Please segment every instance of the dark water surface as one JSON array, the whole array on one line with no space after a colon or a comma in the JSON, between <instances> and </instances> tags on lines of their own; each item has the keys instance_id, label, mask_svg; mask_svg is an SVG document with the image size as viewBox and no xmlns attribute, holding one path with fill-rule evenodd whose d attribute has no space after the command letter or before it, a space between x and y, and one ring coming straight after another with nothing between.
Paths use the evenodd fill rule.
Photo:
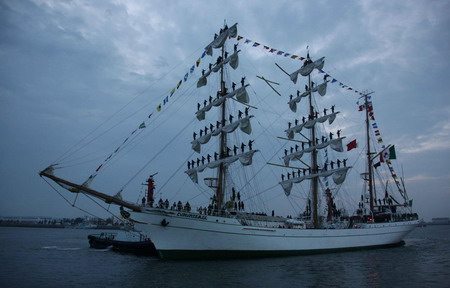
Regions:
<instances>
[{"instance_id":1,"label":"dark water surface","mask_svg":"<svg viewBox=\"0 0 450 288\"><path fill-rule=\"evenodd\" d=\"M407 236L405 246L395 248L292 257L245 260L211 261L164 261L153 258L116 253L112 251L90 249L87 238L88 234L98 233L98 230L56 229L40 228L20 228L0 227L0 287L197 287L359 287L450 287L450 226L429 226L422 228L417 228Z\"/></svg>"}]
</instances>

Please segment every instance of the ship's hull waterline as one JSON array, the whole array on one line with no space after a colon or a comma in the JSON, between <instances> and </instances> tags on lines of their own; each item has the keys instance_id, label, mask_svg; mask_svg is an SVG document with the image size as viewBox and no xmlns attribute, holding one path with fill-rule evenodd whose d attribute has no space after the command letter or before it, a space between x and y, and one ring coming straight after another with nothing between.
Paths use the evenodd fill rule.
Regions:
<instances>
[{"instance_id":1,"label":"ship's hull waterline","mask_svg":"<svg viewBox=\"0 0 450 288\"><path fill-rule=\"evenodd\" d=\"M293 229L252 226L244 226L235 218L220 217L168 210L149 208L142 212L130 212L130 219L136 222L135 227L151 238L160 256L165 259L242 258L281 256L285 256L331 252L360 249L397 246L403 244L403 238L419 224L417 220L398 222L394 222L367 224L359 224L359 228L347 229Z\"/></svg>"}]
</instances>

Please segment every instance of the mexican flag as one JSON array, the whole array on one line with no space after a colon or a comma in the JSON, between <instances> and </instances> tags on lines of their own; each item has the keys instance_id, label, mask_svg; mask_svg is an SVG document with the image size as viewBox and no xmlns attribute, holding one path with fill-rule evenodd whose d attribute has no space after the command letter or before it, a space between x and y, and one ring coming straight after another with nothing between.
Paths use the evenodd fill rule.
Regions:
<instances>
[{"instance_id":1,"label":"mexican flag","mask_svg":"<svg viewBox=\"0 0 450 288\"><path fill-rule=\"evenodd\" d=\"M395 147L393 144L389 149L385 149L380 155L380 160L381 162L385 162L385 160L389 160L396 159Z\"/></svg>"}]
</instances>

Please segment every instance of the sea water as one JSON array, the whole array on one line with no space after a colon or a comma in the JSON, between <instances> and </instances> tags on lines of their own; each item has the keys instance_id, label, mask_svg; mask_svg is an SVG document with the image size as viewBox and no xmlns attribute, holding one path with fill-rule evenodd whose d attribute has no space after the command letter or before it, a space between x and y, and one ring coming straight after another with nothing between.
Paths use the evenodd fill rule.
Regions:
<instances>
[{"instance_id":1,"label":"sea water","mask_svg":"<svg viewBox=\"0 0 450 288\"><path fill-rule=\"evenodd\" d=\"M290 257L243 260L201 261L165 261L154 258L117 253L107 249L99 250L89 248L87 236L100 232L96 230L0 227L0 287L176 287L358 287L450 287L450 226L429 226L422 228L417 228L406 237L404 246L393 248Z\"/></svg>"}]
</instances>

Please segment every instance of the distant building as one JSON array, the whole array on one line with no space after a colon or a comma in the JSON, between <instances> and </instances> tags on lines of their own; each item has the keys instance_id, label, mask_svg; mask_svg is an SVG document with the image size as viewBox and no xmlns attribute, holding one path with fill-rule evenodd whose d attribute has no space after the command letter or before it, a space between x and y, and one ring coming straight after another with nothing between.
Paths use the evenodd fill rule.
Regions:
<instances>
[{"instance_id":1,"label":"distant building","mask_svg":"<svg viewBox=\"0 0 450 288\"><path fill-rule=\"evenodd\" d=\"M444 217L442 218L432 218L432 220L431 224L440 225L449 225L450 223L450 219L448 217Z\"/></svg>"}]
</instances>

